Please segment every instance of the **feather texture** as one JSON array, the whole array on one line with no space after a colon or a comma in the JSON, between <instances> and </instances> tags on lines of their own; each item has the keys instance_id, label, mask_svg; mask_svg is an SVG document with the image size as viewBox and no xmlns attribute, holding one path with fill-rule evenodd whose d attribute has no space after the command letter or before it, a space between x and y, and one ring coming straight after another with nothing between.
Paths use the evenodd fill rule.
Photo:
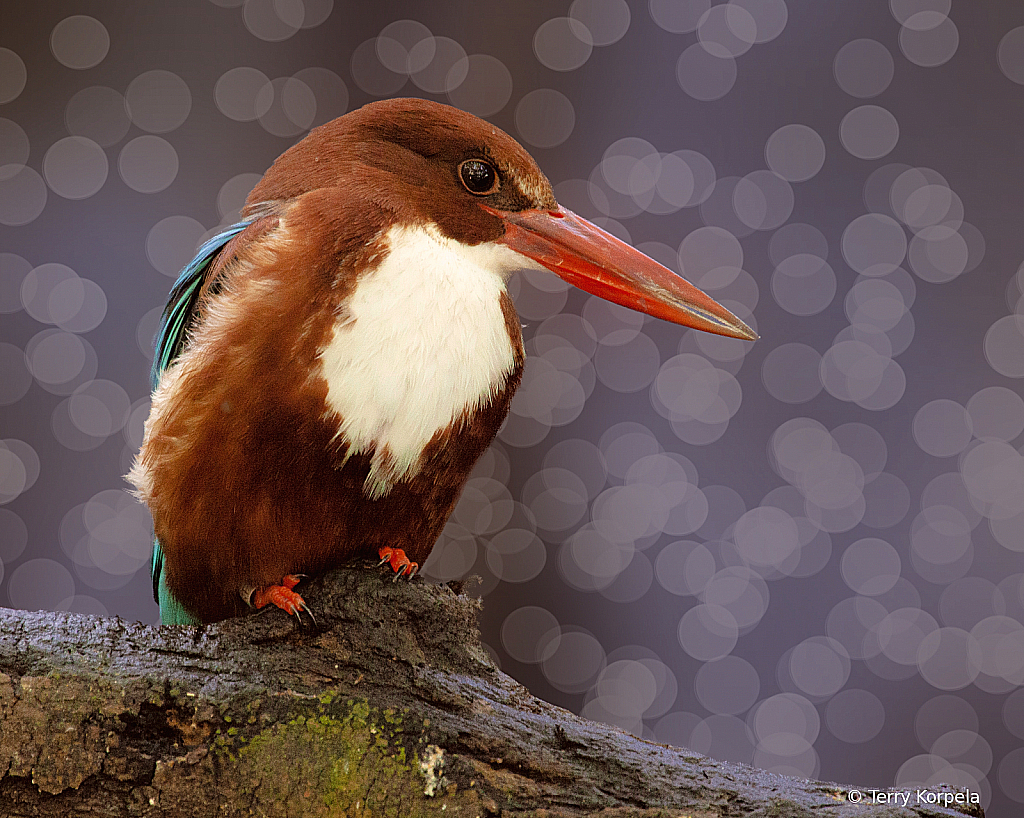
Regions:
<instances>
[{"instance_id":1,"label":"feather texture","mask_svg":"<svg viewBox=\"0 0 1024 818\"><path fill-rule=\"evenodd\" d=\"M215 267L215 261L226 245L249 226L256 217L252 217L233 225L205 242L192 260L182 271L175 282L162 315L155 341L155 351L151 374L151 386L155 390L163 373L180 354L187 340L187 336L196 319L196 308L202 293L215 287L210 275ZM163 570L163 552L158 538L154 538L151 571L154 599L160 605L162 624L198 624L198 620L183 607L168 590Z\"/></svg>"},{"instance_id":2,"label":"feather texture","mask_svg":"<svg viewBox=\"0 0 1024 818\"><path fill-rule=\"evenodd\" d=\"M501 303L509 273L527 261L504 246L486 243L469 247L441 236L434 228L395 225L379 240L387 252L382 261L361 275L320 358L322 374L328 385L327 403L338 420L337 436L348 444L346 457L370 452L371 467L363 493L375 501L389 492L397 482L413 477L422 465L422 452L436 435L467 414L475 413L491 402L515 365L515 355Z\"/></svg>"},{"instance_id":3,"label":"feather texture","mask_svg":"<svg viewBox=\"0 0 1024 818\"><path fill-rule=\"evenodd\" d=\"M496 303L474 309L486 329L496 320L504 327L508 358L481 404L459 400L451 422L433 430L413 469L376 500L364 493L376 453L387 448L387 440L377 440L365 451L349 452L352 442L338 432L344 420L328 402L329 380L322 357L340 320L345 335L347 301L380 265L387 245L384 226L395 216L346 189L333 188L306 193L254 222L215 256L194 308L195 318L181 351L162 376L154 395L143 447L129 477L152 511L163 559L158 587L172 607L163 617L165 622L214 621L246 611L245 591L265 587L292 573L314 574L357 557L374 558L381 547L401 548L413 562L424 562L456 502L467 476L503 421L520 378L523 356L518 320L503 286L492 293ZM442 323L423 343L444 342L450 326ZM438 275L444 269L422 264L422 275ZM415 418L395 417L400 429ZM490 257L481 246L478 262ZM179 602L189 619L174 610ZM406 412L419 411L407 400Z\"/></svg>"},{"instance_id":4,"label":"feather texture","mask_svg":"<svg viewBox=\"0 0 1024 818\"><path fill-rule=\"evenodd\" d=\"M214 261L226 245L254 221L254 217L239 222L211 238L198 250L196 255L180 273L168 297L155 340L155 353L151 373L151 388L156 389L161 375L179 354L186 341L187 334L195 320L196 305L202 292L212 287L213 282L208 280Z\"/></svg>"},{"instance_id":5,"label":"feather texture","mask_svg":"<svg viewBox=\"0 0 1024 818\"><path fill-rule=\"evenodd\" d=\"M523 348L519 322L505 286L512 269L546 267L584 289L689 326L709 329L702 310L731 319L732 336L753 339L752 330L696 289L645 256L557 205L550 185L529 154L506 134L469 114L428 101L410 99L375 102L318 128L280 157L248 197L244 221L207 242L177 280L160 327L153 377L155 389L143 446L129 476L153 514L156 537L152 575L164 622L212 622L245 612L252 590L275 590L295 573L314 574L356 558L401 553L405 561L422 564L430 554L474 465L503 423L522 374ZM492 186L483 191L466 179L466 167L488 166Z\"/></svg>"},{"instance_id":6,"label":"feather texture","mask_svg":"<svg viewBox=\"0 0 1024 818\"><path fill-rule=\"evenodd\" d=\"M161 324L154 373L155 390L143 446L128 477L154 515L154 585L165 623L212 622L246 612L248 591L274 586L293 573L313 574L356 558L375 558L383 550L399 551L421 565L430 554L477 459L495 437L521 379L523 352L519 322L504 284L511 269L536 265L503 245L504 222L461 182L461 164L486 159L502 174L503 184L486 200L497 209L558 208L549 185L529 155L507 135L469 114L418 99L374 103L318 128L279 158L250 195L241 222L206 244L177 280ZM409 248L397 238L419 237Z\"/></svg>"}]
</instances>

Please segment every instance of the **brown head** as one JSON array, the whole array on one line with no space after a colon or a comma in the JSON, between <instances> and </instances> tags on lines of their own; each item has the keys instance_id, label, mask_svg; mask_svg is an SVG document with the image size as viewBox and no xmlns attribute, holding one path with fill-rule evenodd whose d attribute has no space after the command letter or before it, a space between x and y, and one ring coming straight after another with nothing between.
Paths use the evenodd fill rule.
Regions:
<instances>
[{"instance_id":1,"label":"brown head","mask_svg":"<svg viewBox=\"0 0 1024 818\"><path fill-rule=\"evenodd\" d=\"M507 246L522 257L522 267L546 267L577 287L612 301L679 324L750 341L758 336L738 318L679 276L587 221L558 206L549 182L528 152L505 132L470 114L442 104L418 99L396 99L371 103L311 131L307 137L280 156L250 194L245 209L250 213L266 203L283 202L319 188L340 188L393 214L396 222L433 226L447 238L469 245L493 242Z\"/></svg>"},{"instance_id":2,"label":"brown head","mask_svg":"<svg viewBox=\"0 0 1024 818\"><path fill-rule=\"evenodd\" d=\"M480 208L481 202L500 212L558 208L549 182L530 155L510 135L479 118L452 107L425 100L411 98L376 101L312 130L307 137L280 156L247 198L247 208L265 202L287 200L317 188L349 186L364 178L375 191L378 203L410 220L434 222L447 237L474 244L500 237L504 231L503 222Z\"/></svg>"}]
</instances>

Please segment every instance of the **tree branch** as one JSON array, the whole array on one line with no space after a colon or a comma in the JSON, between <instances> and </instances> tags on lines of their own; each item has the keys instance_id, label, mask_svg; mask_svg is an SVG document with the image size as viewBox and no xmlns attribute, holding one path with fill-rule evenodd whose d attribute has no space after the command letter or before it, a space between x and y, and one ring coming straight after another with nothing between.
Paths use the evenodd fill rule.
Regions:
<instances>
[{"instance_id":1,"label":"tree branch","mask_svg":"<svg viewBox=\"0 0 1024 818\"><path fill-rule=\"evenodd\" d=\"M690 816L883 817L961 815L936 805L900 807L849 803L845 786L787 778L641 740L611 727L590 722L538 699L495 668L480 644L475 621L480 604L443 586L389 581L374 571L350 567L313 579L302 592L317 614L317 625L301 625L275 610L200 628L159 628L67 613L0 610L0 816L361 816Z\"/></svg>"}]
</instances>

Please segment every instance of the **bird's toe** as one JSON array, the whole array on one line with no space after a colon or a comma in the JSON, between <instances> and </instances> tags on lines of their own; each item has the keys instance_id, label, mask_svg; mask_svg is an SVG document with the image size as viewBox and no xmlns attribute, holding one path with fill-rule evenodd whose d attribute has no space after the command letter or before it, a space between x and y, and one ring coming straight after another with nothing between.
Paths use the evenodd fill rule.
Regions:
<instances>
[{"instance_id":1,"label":"bird's toe","mask_svg":"<svg viewBox=\"0 0 1024 818\"><path fill-rule=\"evenodd\" d=\"M395 574L394 581L404 575L410 578L419 570L419 564L410 560L403 549L395 548L384 546L379 549L379 555L381 559L380 564L389 563Z\"/></svg>"},{"instance_id":2,"label":"bird's toe","mask_svg":"<svg viewBox=\"0 0 1024 818\"><path fill-rule=\"evenodd\" d=\"M278 585L272 585L257 589L252 593L251 602L254 608L260 609L271 603L290 615L294 615L300 620L300 610L308 613L315 624L315 618L301 595L292 590L300 582L300 577L295 575L286 575Z\"/></svg>"}]
</instances>

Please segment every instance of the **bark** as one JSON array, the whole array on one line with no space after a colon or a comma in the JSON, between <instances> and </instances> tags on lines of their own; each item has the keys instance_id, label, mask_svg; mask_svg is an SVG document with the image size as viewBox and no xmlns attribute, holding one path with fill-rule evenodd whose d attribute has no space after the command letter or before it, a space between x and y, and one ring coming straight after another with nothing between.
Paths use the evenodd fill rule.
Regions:
<instances>
[{"instance_id":1,"label":"bark","mask_svg":"<svg viewBox=\"0 0 1024 818\"><path fill-rule=\"evenodd\" d=\"M909 808L850 803L847 786L784 777L703 757L691 751L650 743L543 702L496 669L480 645L476 624L479 603L444 586L389 581L382 573L353 567L315 578L302 589L318 620L303 625L275 610L204 627L159 627L66 613L0 610L0 816L189 816L607 816L686 816L885 817L962 815L944 807L912 804Z\"/></svg>"}]
</instances>

